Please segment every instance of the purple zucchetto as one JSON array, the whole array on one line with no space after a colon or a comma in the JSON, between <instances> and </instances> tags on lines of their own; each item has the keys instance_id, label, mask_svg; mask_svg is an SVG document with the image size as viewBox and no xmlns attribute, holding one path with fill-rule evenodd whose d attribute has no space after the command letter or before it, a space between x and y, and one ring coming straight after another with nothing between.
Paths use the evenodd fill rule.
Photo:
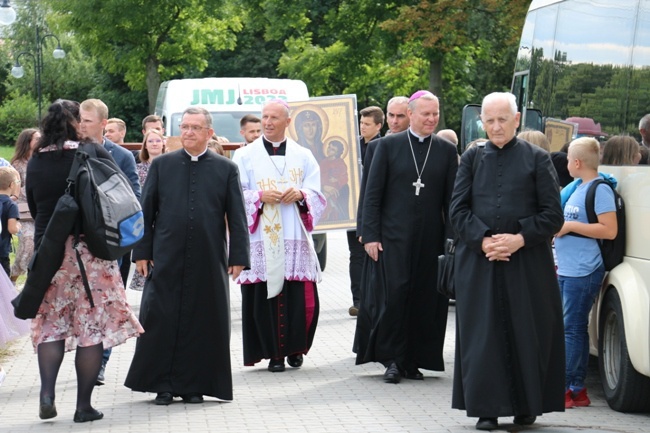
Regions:
<instances>
[{"instance_id":1,"label":"purple zucchetto","mask_svg":"<svg viewBox=\"0 0 650 433\"><path fill-rule=\"evenodd\" d=\"M419 90L412 94L409 99L409 102L411 102L423 96L427 95L434 96L430 91L426 90Z\"/></svg>"},{"instance_id":2,"label":"purple zucchetto","mask_svg":"<svg viewBox=\"0 0 650 433\"><path fill-rule=\"evenodd\" d=\"M272 103L276 103L284 106L285 108L290 109L289 105L288 105L287 101L284 100L279 98L275 98L268 101L267 100L267 104Z\"/></svg>"}]
</instances>

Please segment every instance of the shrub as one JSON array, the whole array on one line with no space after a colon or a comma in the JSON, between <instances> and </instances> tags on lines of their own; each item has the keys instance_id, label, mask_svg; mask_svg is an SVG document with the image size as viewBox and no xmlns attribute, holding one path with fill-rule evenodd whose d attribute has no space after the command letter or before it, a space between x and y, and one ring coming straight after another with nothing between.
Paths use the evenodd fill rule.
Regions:
<instances>
[{"instance_id":1,"label":"shrub","mask_svg":"<svg viewBox=\"0 0 650 433\"><path fill-rule=\"evenodd\" d=\"M36 127L38 126L37 115L37 104L31 97L24 95L12 95L12 99L6 99L4 103L0 108L0 145L9 146L13 147L18 136L23 129Z\"/></svg>"}]
</instances>

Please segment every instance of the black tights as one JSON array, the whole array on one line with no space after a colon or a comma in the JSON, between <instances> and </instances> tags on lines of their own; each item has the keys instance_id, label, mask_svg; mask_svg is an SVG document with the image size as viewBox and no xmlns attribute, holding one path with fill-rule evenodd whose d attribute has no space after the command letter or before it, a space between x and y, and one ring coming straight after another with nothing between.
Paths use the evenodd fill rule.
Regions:
<instances>
[{"instance_id":1,"label":"black tights","mask_svg":"<svg viewBox=\"0 0 650 433\"><path fill-rule=\"evenodd\" d=\"M77 347L75 361L75 367L78 385L76 410L87 411L91 409L91 397L101 365L103 349L102 343L87 347ZM41 377L41 386L40 397L48 396L54 398L56 381L60 367L64 356L65 340L43 343L39 344L37 349L40 375Z\"/></svg>"}]
</instances>

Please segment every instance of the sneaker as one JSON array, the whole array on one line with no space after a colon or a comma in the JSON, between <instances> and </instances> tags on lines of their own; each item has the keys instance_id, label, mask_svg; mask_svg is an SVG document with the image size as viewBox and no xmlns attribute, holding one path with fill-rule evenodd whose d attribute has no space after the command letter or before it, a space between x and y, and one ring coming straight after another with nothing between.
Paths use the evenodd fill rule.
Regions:
<instances>
[{"instance_id":1,"label":"sneaker","mask_svg":"<svg viewBox=\"0 0 650 433\"><path fill-rule=\"evenodd\" d=\"M0 387L4 381L5 380L7 375L5 371L1 366L0 369Z\"/></svg>"},{"instance_id":2,"label":"sneaker","mask_svg":"<svg viewBox=\"0 0 650 433\"><path fill-rule=\"evenodd\" d=\"M574 407L575 405L573 399L573 394L571 390L569 388L565 393L565 409L569 409Z\"/></svg>"},{"instance_id":3,"label":"sneaker","mask_svg":"<svg viewBox=\"0 0 650 433\"><path fill-rule=\"evenodd\" d=\"M350 316L355 317L358 315L359 309L357 306L354 305L350 307L348 311Z\"/></svg>"},{"instance_id":4,"label":"sneaker","mask_svg":"<svg viewBox=\"0 0 650 433\"><path fill-rule=\"evenodd\" d=\"M587 394L587 390L585 386L577 392L573 392L572 394L572 398L573 404L575 407L585 407L590 405L590 400Z\"/></svg>"}]
</instances>

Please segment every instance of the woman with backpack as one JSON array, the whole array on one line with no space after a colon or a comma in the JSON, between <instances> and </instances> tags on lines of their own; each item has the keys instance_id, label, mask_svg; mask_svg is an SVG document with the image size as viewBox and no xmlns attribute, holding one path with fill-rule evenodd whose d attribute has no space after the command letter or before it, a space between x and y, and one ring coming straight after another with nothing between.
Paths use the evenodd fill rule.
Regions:
<instances>
[{"instance_id":1,"label":"woman with backpack","mask_svg":"<svg viewBox=\"0 0 650 433\"><path fill-rule=\"evenodd\" d=\"M90 253L84 241L82 232L81 240L77 246L90 283L93 305L85 290L73 245L74 236L71 232L65 243L65 250L62 264L54 276L35 317L32 321L32 341L37 353L41 380L39 415L42 420L56 417L55 390L56 380L65 351L76 350L75 367L77 374L77 402L73 420L78 423L102 419L103 414L91 406L91 397L101 364L103 350L120 344L144 331L127 303L117 262L98 259ZM34 243L37 251L56 205L68 186L67 180L79 145L79 103L71 101L59 100L52 104L42 122L42 136L27 167L27 178L26 193L30 211L35 221ZM110 154L100 146L96 146L97 158L112 160Z\"/></svg>"}]
</instances>

